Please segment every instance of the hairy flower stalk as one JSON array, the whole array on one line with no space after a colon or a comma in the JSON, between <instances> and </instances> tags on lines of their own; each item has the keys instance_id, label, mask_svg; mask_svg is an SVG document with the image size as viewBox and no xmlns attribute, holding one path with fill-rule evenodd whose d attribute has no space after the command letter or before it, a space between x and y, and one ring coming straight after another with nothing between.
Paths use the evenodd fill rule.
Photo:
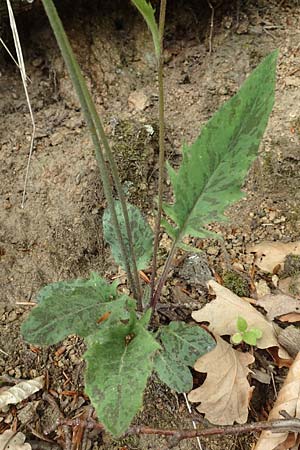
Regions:
<instances>
[{"instance_id":1,"label":"hairy flower stalk","mask_svg":"<svg viewBox=\"0 0 300 450\"><path fill-rule=\"evenodd\" d=\"M123 256L128 280L134 296L141 306L141 291L134 252L127 208L116 165L100 119L88 90L86 84L67 37L52 0L42 0L51 25L69 72L81 104L84 115L90 131L95 150L96 159L98 164L105 194L111 214L112 220ZM122 207L128 239L129 245L129 251L127 251L121 232L115 209L112 189L106 164L103 152L100 143L100 139L103 144Z\"/></svg>"},{"instance_id":2,"label":"hairy flower stalk","mask_svg":"<svg viewBox=\"0 0 300 450\"><path fill-rule=\"evenodd\" d=\"M158 197L158 207L155 228L154 249L153 256L151 280L151 305L153 308L153 303L152 301L154 293L156 272L157 272L157 262L160 233L160 228L162 213L163 190L164 182L165 149L165 140L164 107L164 94L163 71L163 40L165 20L167 0L161 0L159 23L159 33L160 53L158 59L158 72L159 94L159 174Z\"/></svg>"}]
</instances>

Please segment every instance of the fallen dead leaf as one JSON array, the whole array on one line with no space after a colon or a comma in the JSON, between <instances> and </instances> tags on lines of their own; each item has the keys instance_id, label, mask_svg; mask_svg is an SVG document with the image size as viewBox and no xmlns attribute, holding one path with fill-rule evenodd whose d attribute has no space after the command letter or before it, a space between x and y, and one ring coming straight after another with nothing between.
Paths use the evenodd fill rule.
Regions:
<instances>
[{"instance_id":1,"label":"fallen dead leaf","mask_svg":"<svg viewBox=\"0 0 300 450\"><path fill-rule=\"evenodd\" d=\"M299 395L300 391L300 352L299 352L294 362L290 368L286 379L280 391L277 399L272 410L271 411L268 418L269 421L278 419L282 419L280 411L284 410L293 418L300 418L300 399ZM273 450L280 445L280 449L285 450L293 448L297 439L297 434L288 432L280 433L273 433L270 431L263 431L254 449L255 450Z\"/></svg>"},{"instance_id":2,"label":"fallen dead leaf","mask_svg":"<svg viewBox=\"0 0 300 450\"><path fill-rule=\"evenodd\" d=\"M280 331L278 336L278 340L280 343L288 352L293 358L295 358L300 350L300 329L292 325L291 325Z\"/></svg>"},{"instance_id":3,"label":"fallen dead leaf","mask_svg":"<svg viewBox=\"0 0 300 450\"><path fill-rule=\"evenodd\" d=\"M299 322L300 320L300 314L298 313L289 313L284 315L283 315L279 317L279 320L282 322L286 322L290 323Z\"/></svg>"},{"instance_id":4,"label":"fallen dead leaf","mask_svg":"<svg viewBox=\"0 0 300 450\"><path fill-rule=\"evenodd\" d=\"M267 351L271 356L278 368L282 368L285 367L290 368L294 361L294 358L290 356L289 356L288 360L285 356L285 358L282 358L280 355L283 353L281 349L277 350L279 349L276 347L270 347L272 348L268 348ZM286 351L285 353L289 355L288 350L286 347L282 346Z\"/></svg>"},{"instance_id":5,"label":"fallen dead leaf","mask_svg":"<svg viewBox=\"0 0 300 450\"><path fill-rule=\"evenodd\" d=\"M284 263L284 261L287 255L291 254L296 255L300 255L300 241L290 243L276 242L264 241L258 244L247 248L248 253L256 253L256 259L255 264L262 270L269 273L273 273L274 269L279 265L282 270Z\"/></svg>"},{"instance_id":6,"label":"fallen dead leaf","mask_svg":"<svg viewBox=\"0 0 300 450\"><path fill-rule=\"evenodd\" d=\"M272 320L279 317L281 321L283 319L280 316L286 315L290 313L295 313L300 314L300 300L288 295L282 294L275 294L277 295L269 294L271 295L266 295L261 298L257 301L257 305L263 307L267 312L267 319Z\"/></svg>"},{"instance_id":7,"label":"fallen dead leaf","mask_svg":"<svg viewBox=\"0 0 300 450\"><path fill-rule=\"evenodd\" d=\"M5 430L4 433L0 435L0 450L31 450L32 446L28 443L24 443L26 438L24 434L20 432L15 433L14 431L10 430Z\"/></svg>"},{"instance_id":8,"label":"fallen dead leaf","mask_svg":"<svg viewBox=\"0 0 300 450\"><path fill-rule=\"evenodd\" d=\"M217 343L216 347L210 352L199 358L194 365L194 369L208 374L202 386L191 391L188 395L189 402L202 402L196 409L200 412L205 414L207 420L213 424L224 425L229 425L235 422L242 423L247 422L249 402L254 388L250 386L247 377L250 371L248 365L253 363L255 358L249 353L243 353L236 350L219 336L215 336Z\"/></svg>"},{"instance_id":9,"label":"fallen dead leaf","mask_svg":"<svg viewBox=\"0 0 300 450\"><path fill-rule=\"evenodd\" d=\"M278 347L280 351L280 357L284 359L291 359L286 351L280 347L274 327L272 323L266 320L266 318L250 304L239 297L223 286L212 280L207 283L212 292L216 294L216 298L199 310L192 313L192 317L198 322L209 322L209 330L214 334L221 335L232 335L237 332L237 327L236 323L239 316L245 318L247 321L249 329L254 327L260 329L263 333L262 338L257 341L257 347L263 349L271 347Z\"/></svg>"},{"instance_id":10,"label":"fallen dead leaf","mask_svg":"<svg viewBox=\"0 0 300 450\"><path fill-rule=\"evenodd\" d=\"M8 389L0 394L0 410L6 406L10 404L16 404L26 399L30 396L38 391L43 388L44 384L44 376L41 376L34 379L22 382Z\"/></svg>"}]
</instances>

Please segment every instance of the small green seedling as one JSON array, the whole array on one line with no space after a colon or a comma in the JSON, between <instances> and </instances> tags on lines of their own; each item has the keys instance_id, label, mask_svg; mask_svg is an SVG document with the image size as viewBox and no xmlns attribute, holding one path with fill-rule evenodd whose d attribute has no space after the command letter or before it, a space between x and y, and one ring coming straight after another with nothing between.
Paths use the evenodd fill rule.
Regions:
<instances>
[{"instance_id":1,"label":"small green seedling","mask_svg":"<svg viewBox=\"0 0 300 450\"><path fill-rule=\"evenodd\" d=\"M234 334L231 338L231 342L235 345L237 345L243 342L249 345L254 346L256 345L257 341L257 340L261 338L263 333L262 332L259 328L252 328L248 329L248 324L246 320L242 317L239 316L237 320L237 326L238 332Z\"/></svg>"}]
</instances>

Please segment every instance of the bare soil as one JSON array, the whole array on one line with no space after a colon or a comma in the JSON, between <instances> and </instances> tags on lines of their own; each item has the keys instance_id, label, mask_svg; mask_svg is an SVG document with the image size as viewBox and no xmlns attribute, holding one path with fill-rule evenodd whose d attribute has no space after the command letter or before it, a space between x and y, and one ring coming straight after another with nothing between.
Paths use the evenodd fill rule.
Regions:
<instances>
[{"instance_id":1,"label":"bare soil","mask_svg":"<svg viewBox=\"0 0 300 450\"><path fill-rule=\"evenodd\" d=\"M61 344L47 349L29 347L20 337L19 328L31 307L25 304L34 300L39 289L48 283L60 280L88 276L92 270L110 277L119 273L102 239L101 218L106 204L100 183L92 146L79 106L54 38L41 7L36 7L17 18L30 83L29 91L37 128L37 135L30 167L25 206L21 208L22 196L31 132L31 123L18 70L2 49L0 55L0 173L0 331L0 375L27 379L46 373L49 392L57 403L58 409L39 393L27 405L27 415L22 413L24 404L0 416L0 426L3 431L9 425L22 426L33 449L64 448L65 437L60 429L46 435L55 423L59 411L70 419L88 408L89 403L84 394L82 354L85 348L79 338L71 337ZM206 249L211 268L221 275L241 263L247 271L251 261L245 251L246 244L264 239L290 241L298 239L300 226L300 158L299 147L300 125L300 6L297 1L255 0L228 2L214 1L214 23L208 1L169 1L166 25L165 59L167 150L169 159L176 166L180 160L180 148L184 142L190 143L198 134L201 127L220 105L235 93L245 78L264 56L276 48L280 49L275 107L256 162L251 170L245 188L248 198L231 209L229 225L214 227L223 233L225 246L208 240L201 244ZM60 7L61 16L98 108L105 120L105 127L113 145L122 178L130 200L143 208L149 219L153 218L155 189L157 178L157 87L154 55L148 30L129 2L97 0L93 2L68 2ZM136 422L159 427L191 427L184 401L152 378L145 396L145 407ZM116 442L109 436L89 433L81 443L85 449L161 449L165 441L156 437L136 437ZM254 436L206 441L205 449L250 449ZM261 418L265 398L272 399L264 387L258 387L260 401L254 407L254 418ZM177 272L164 293L171 296L176 282L192 286ZM197 442L180 443L180 449L196 448Z\"/></svg>"}]
</instances>

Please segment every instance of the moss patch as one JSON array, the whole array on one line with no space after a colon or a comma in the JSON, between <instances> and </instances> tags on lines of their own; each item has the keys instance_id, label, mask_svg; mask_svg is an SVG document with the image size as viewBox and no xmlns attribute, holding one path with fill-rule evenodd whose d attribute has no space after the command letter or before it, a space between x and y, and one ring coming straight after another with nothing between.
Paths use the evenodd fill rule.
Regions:
<instances>
[{"instance_id":1,"label":"moss patch","mask_svg":"<svg viewBox=\"0 0 300 450\"><path fill-rule=\"evenodd\" d=\"M287 255L284 262L284 272L285 276L294 276L300 274L300 256L298 255L294 255L290 254L292 255Z\"/></svg>"},{"instance_id":2,"label":"moss patch","mask_svg":"<svg viewBox=\"0 0 300 450\"><path fill-rule=\"evenodd\" d=\"M156 157L158 153L158 126L154 123L146 124L134 121L128 121L125 120L117 122L114 126L112 141L113 145L113 150L120 173L121 180L128 199L131 202L139 206L147 207L151 198L151 192L149 196L149 186L151 190L151 184L155 179L154 177Z\"/></svg>"},{"instance_id":3,"label":"moss patch","mask_svg":"<svg viewBox=\"0 0 300 450\"><path fill-rule=\"evenodd\" d=\"M241 297L245 296L246 298L250 294L248 282L240 275L236 272L230 271L232 272L228 272L223 275L223 280L224 286L230 290L237 295Z\"/></svg>"}]
</instances>

